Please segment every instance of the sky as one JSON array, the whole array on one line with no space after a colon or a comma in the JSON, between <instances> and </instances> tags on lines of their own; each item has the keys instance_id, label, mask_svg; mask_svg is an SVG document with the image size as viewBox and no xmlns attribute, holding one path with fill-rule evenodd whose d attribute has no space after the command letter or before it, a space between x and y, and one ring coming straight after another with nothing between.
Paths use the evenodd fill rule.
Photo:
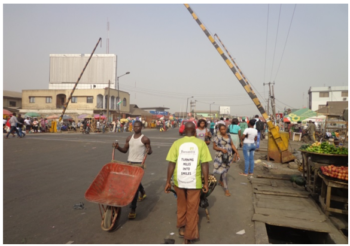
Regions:
<instances>
[{"instance_id":1,"label":"sky","mask_svg":"<svg viewBox=\"0 0 350 246\"><path fill-rule=\"evenodd\" d=\"M197 110L218 110L220 106L230 106L232 115L251 116L259 112L236 78L185 7L180 4L4 4L3 12L3 90L18 91L32 89L48 89L49 79L49 54L90 54L101 36L103 45L97 48L95 54L106 54L107 18L110 24L109 40L109 52L118 56L117 74L121 75L128 71L129 75L120 78L120 89L130 93L130 103L143 107L165 106L170 108L170 112L186 111L187 98L193 96ZM313 86L337 86L348 85L348 4L190 4L193 10L212 35L217 34L245 75L265 107L269 89L264 83L275 82L276 111L283 112L284 108L299 108L307 106L308 89Z\"/></svg>"}]
</instances>

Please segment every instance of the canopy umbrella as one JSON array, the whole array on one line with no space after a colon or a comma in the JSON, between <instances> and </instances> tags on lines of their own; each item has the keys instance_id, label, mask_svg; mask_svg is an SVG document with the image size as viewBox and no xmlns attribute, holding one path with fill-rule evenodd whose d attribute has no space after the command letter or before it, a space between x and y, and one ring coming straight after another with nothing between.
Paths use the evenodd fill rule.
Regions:
<instances>
[{"instance_id":1,"label":"canopy umbrella","mask_svg":"<svg viewBox=\"0 0 350 246\"><path fill-rule=\"evenodd\" d=\"M14 114L10 111L5 109L3 109L3 115L13 116L12 115Z\"/></svg>"},{"instance_id":2,"label":"canopy umbrella","mask_svg":"<svg viewBox=\"0 0 350 246\"><path fill-rule=\"evenodd\" d=\"M129 121L128 120L123 118L123 119L120 120L121 123L125 123Z\"/></svg>"},{"instance_id":3,"label":"canopy umbrella","mask_svg":"<svg viewBox=\"0 0 350 246\"><path fill-rule=\"evenodd\" d=\"M27 112L25 115L25 117L38 117L41 115L39 113L33 112Z\"/></svg>"},{"instance_id":4,"label":"canopy umbrella","mask_svg":"<svg viewBox=\"0 0 350 246\"><path fill-rule=\"evenodd\" d=\"M79 114L77 118L79 119L92 118L94 117L94 116L90 114L81 114L80 116Z\"/></svg>"},{"instance_id":5,"label":"canopy umbrella","mask_svg":"<svg viewBox=\"0 0 350 246\"><path fill-rule=\"evenodd\" d=\"M298 110L288 115L287 115L290 119L292 123L297 123L298 121L302 121L306 119L317 115L317 113L309 109L305 108Z\"/></svg>"},{"instance_id":6,"label":"canopy umbrella","mask_svg":"<svg viewBox=\"0 0 350 246\"><path fill-rule=\"evenodd\" d=\"M45 118L49 119L58 119L59 117L60 116L53 114L55 115L51 115Z\"/></svg>"},{"instance_id":7,"label":"canopy umbrella","mask_svg":"<svg viewBox=\"0 0 350 246\"><path fill-rule=\"evenodd\" d=\"M311 120L311 121L316 122L321 122L325 121L326 117L325 115L322 115L318 116L310 117L302 121L303 122L307 122Z\"/></svg>"},{"instance_id":8,"label":"canopy umbrella","mask_svg":"<svg viewBox=\"0 0 350 246\"><path fill-rule=\"evenodd\" d=\"M106 119L106 116L102 115L96 114L94 115L94 119Z\"/></svg>"},{"instance_id":9,"label":"canopy umbrella","mask_svg":"<svg viewBox=\"0 0 350 246\"><path fill-rule=\"evenodd\" d=\"M290 122L290 118L289 117L285 117L283 120L283 122L286 122L284 123L289 122Z\"/></svg>"}]
</instances>

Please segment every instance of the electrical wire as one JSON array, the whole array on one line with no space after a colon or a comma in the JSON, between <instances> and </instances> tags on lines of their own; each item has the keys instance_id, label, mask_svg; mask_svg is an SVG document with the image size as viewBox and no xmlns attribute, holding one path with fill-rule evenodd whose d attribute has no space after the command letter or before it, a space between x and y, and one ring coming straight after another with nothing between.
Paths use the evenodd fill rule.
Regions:
<instances>
[{"instance_id":1,"label":"electrical wire","mask_svg":"<svg viewBox=\"0 0 350 246\"><path fill-rule=\"evenodd\" d=\"M293 107L289 105L284 103L284 102L281 101L276 98L275 98L277 101L289 107L289 108L293 108Z\"/></svg>"},{"instance_id":2,"label":"electrical wire","mask_svg":"<svg viewBox=\"0 0 350 246\"><path fill-rule=\"evenodd\" d=\"M274 64L275 54L277 43L278 33L279 29L280 17L281 13L281 9L282 5L280 4L279 16L278 21L276 36L275 41L274 53L273 58L272 66L271 68L270 81L272 81L272 75Z\"/></svg>"},{"instance_id":3,"label":"electrical wire","mask_svg":"<svg viewBox=\"0 0 350 246\"><path fill-rule=\"evenodd\" d=\"M296 4L295 4L291 20L290 25L289 27L288 32L284 46L280 62L279 63L278 69L277 70L276 75L274 80L276 80L278 72L279 72L280 67L284 54L285 50L289 35L293 20L296 7Z\"/></svg>"},{"instance_id":4,"label":"electrical wire","mask_svg":"<svg viewBox=\"0 0 350 246\"><path fill-rule=\"evenodd\" d=\"M266 68L266 64L267 50L268 34L268 28L269 12L269 4L268 4L267 19L266 35L266 41L265 54L265 58L264 73L263 82L265 82Z\"/></svg>"}]
</instances>

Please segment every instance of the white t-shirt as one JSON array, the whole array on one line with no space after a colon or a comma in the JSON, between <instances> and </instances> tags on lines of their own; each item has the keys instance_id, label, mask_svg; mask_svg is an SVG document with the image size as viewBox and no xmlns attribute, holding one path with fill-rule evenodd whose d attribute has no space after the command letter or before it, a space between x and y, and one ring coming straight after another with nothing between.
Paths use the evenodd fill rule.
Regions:
<instances>
[{"instance_id":1,"label":"white t-shirt","mask_svg":"<svg viewBox=\"0 0 350 246\"><path fill-rule=\"evenodd\" d=\"M246 128L243 133L243 135L247 135L248 133L248 137L244 139L243 143L247 143L248 144L256 142L254 140L257 135L257 130L253 128Z\"/></svg>"}]
</instances>

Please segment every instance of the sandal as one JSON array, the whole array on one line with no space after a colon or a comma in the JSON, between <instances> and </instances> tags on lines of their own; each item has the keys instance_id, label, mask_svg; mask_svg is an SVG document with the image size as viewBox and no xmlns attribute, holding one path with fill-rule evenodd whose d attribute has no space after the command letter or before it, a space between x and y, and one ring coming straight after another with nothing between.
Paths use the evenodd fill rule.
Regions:
<instances>
[{"instance_id":1,"label":"sandal","mask_svg":"<svg viewBox=\"0 0 350 246\"><path fill-rule=\"evenodd\" d=\"M142 194L144 195L139 196L138 200L139 202L142 201L147 197L146 194Z\"/></svg>"},{"instance_id":2,"label":"sandal","mask_svg":"<svg viewBox=\"0 0 350 246\"><path fill-rule=\"evenodd\" d=\"M219 185L223 187L224 187L224 185L222 181L219 181Z\"/></svg>"},{"instance_id":3,"label":"sandal","mask_svg":"<svg viewBox=\"0 0 350 246\"><path fill-rule=\"evenodd\" d=\"M249 173L249 176L253 176L253 173Z\"/></svg>"},{"instance_id":4,"label":"sandal","mask_svg":"<svg viewBox=\"0 0 350 246\"><path fill-rule=\"evenodd\" d=\"M179 231L179 237L182 238L184 237L185 233L185 227L180 227L178 233Z\"/></svg>"},{"instance_id":5,"label":"sandal","mask_svg":"<svg viewBox=\"0 0 350 246\"><path fill-rule=\"evenodd\" d=\"M249 174L241 173L240 174L240 175L245 176L247 177L248 175Z\"/></svg>"},{"instance_id":6,"label":"sandal","mask_svg":"<svg viewBox=\"0 0 350 246\"><path fill-rule=\"evenodd\" d=\"M136 218L136 212L132 212L134 213L130 212L128 216L128 219L132 220Z\"/></svg>"},{"instance_id":7,"label":"sandal","mask_svg":"<svg viewBox=\"0 0 350 246\"><path fill-rule=\"evenodd\" d=\"M227 197L231 196L231 195L227 189L225 192L225 196L227 196Z\"/></svg>"}]
</instances>

